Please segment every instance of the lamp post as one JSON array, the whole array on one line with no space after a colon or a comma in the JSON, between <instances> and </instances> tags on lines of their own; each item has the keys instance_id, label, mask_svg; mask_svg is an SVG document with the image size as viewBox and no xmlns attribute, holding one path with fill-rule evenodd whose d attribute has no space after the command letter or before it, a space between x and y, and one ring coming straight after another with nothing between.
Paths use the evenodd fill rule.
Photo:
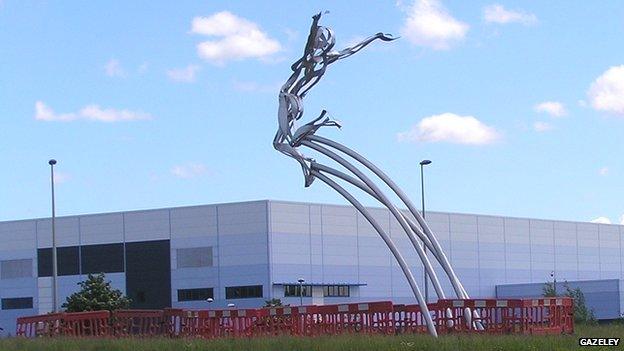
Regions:
<instances>
[{"instance_id":1,"label":"lamp post","mask_svg":"<svg viewBox=\"0 0 624 351\"><path fill-rule=\"evenodd\" d=\"M422 210L422 214L423 220L425 217L425 203L424 180L424 166L433 163L429 160L423 160L420 162L421 180L421 196ZM428 297L428 279L427 272L425 268L423 268L424 280L424 298L427 304L429 300ZM426 257L427 254L427 248L423 240L423 250Z\"/></svg>"},{"instance_id":2,"label":"lamp post","mask_svg":"<svg viewBox=\"0 0 624 351\"><path fill-rule=\"evenodd\" d=\"M54 166L58 162L54 159L52 159L47 162L50 166L51 178L51 189L52 211L51 223L52 237L52 287L53 313L57 313L57 296L58 292L57 287L57 251L56 247L55 226L55 203L54 180Z\"/></svg>"},{"instance_id":3,"label":"lamp post","mask_svg":"<svg viewBox=\"0 0 624 351\"><path fill-rule=\"evenodd\" d=\"M299 278L298 281L300 289L300 294L299 292L300 298L300 306L303 306L303 291L302 286L305 281L303 278Z\"/></svg>"}]
</instances>

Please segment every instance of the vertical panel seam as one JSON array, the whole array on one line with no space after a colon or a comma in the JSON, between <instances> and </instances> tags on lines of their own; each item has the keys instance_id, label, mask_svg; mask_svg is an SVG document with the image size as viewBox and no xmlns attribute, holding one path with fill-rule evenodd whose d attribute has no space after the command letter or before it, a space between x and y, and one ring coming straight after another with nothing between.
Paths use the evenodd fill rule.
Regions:
<instances>
[{"instance_id":1,"label":"vertical panel seam","mask_svg":"<svg viewBox=\"0 0 624 351\"><path fill-rule=\"evenodd\" d=\"M483 296L481 291L482 287L481 280L481 272L480 249L481 251L480 243L480 239L479 220L479 216L475 216L476 218L476 226L477 248L477 275L479 290L479 296Z\"/></svg>"},{"instance_id":2,"label":"vertical panel seam","mask_svg":"<svg viewBox=\"0 0 624 351\"><path fill-rule=\"evenodd\" d=\"M357 283L359 284L361 283L360 274L360 258L359 237L359 216L358 218L359 212L355 210L356 238L356 257L357 279ZM358 300L361 295L360 286L358 286Z\"/></svg>"},{"instance_id":3,"label":"vertical panel seam","mask_svg":"<svg viewBox=\"0 0 624 351\"><path fill-rule=\"evenodd\" d=\"M221 269L222 257L220 241L220 234L219 211L219 205L215 205L216 219L217 244L217 252L218 256L217 263L217 273L218 295L214 295L216 299L218 297L224 299L226 295L222 295L223 287L221 281Z\"/></svg>"},{"instance_id":4,"label":"vertical panel seam","mask_svg":"<svg viewBox=\"0 0 624 351\"><path fill-rule=\"evenodd\" d=\"M507 269L508 265L507 258L507 252L506 231L506 220L504 216L503 219L503 243L504 271L505 283L508 283L508 274ZM498 298L498 290L496 290L496 294Z\"/></svg>"},{"instance_id":5,"label":"vertical panel seam","mask_svg":"<svg viewBox=\"0 0 624 351\"><path fill-rule=\"evenodd\" d=\"M580 279L580 271L579 254L579 250L578 231L578 223L575 223L574 227L575 229L576 248L576 254L577 272L577 280Z\"/></svg>"},{"instance_id":6,"label":"vertical panel seam","mask_svg":"<svg viewBox=\"0 0 624 351\"><path fill-rule=\"evenodd\" d=\"M552 233L553 241L552 239L553 249L553 270L555 277L557 273L557 253L556 249L555 230L555 223L556 222L552 221Z\"/></svg>"},{"instance_id":7,"label":"vertical panel seam","mask_svg":"<svg viewBox=\"0 0 624 351\"><path fill-rule=\"evenodd\" d=\"M272 274L273 270L272 249L272 230L271 221L272 217L270 201L266 199L265 203L266 225L267 252L267 284L268 298L271 299L273 298L273 293Z\"/></svg>"},{"instance_id":8,"label":"vertical panel seam","mask_svg":"<svg viewBox=\"0 0 624 351\"><path fill-rule=\"evenodd\" d=\"M81 231L81 218L80 216L76 219L78 219L78 258L79 276L82 281L82 250Z\"/></svg>"},{"instance_id":9,"label":"vertical panel seam","mask_svg":"<svg viewBox=\"0 0 624 351\"><path fill-rule=\"evenodd\" d=\"M599 277L601 280L603 276L602 265L602 258L601 260L602 253L602 249L601 251L602 246L600 233L601 231L601 226L602 225L598 224L598 245L599 243L598 252L598 259L599 267L598 265L599 271Z\"/></svg>"},{"instance_id":10,"label":"vertical panel seam","mask_svg":"<svg viewBox=\"0 0 624 351\"><path fill-rule=\"evenodd\" d=\"M532 240L531 235L532 237L531 225L531 221L529 218L528 222L529 238L529 266L530 282L533 282L533 262L532 257L533 259L532 252Z\"/></svg>"}]
</instances>

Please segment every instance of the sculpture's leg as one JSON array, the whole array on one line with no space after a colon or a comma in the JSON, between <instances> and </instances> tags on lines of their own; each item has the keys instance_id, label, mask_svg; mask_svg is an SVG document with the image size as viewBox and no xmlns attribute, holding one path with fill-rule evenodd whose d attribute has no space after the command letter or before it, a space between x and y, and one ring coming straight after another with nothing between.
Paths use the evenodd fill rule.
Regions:
<instances>
[{"instance_id":1,"label":"sculpture's leg","mask_svg":"<svg viewBox=\"0 0 624 351\"><path fill-rule=\"evenodd\" d=\"M362 182L342 172L327 166L315 162L311 164L311 169L316 170L333 175L359 188L383 204L383 203L375 193L367 186ZM452 312L450 308L446 309L445 313L448 319L447 324L448 327L452 327L453 323L452 318ZM422 236L418 236L428 248L435 254L435 252L427 238ZM410 218L404 216L405 219L410 222L410 226L415 226ZM415 232L418 234L420 232Z\"/></svg>"},{"instance_id":2,"label":"sculpture's leg","mask_svg":"<svg viewBox=\"0 0 624 351\"><path fill-rule=\"evenodd\" d=\"M468 294L459 280L442 249L436 237L432 232L420 214L409 199L404 193L386 174L365 158L360 155L356 152L340 144L328 139L315 135L311 135L307 139L327 145L343 152L358 161L370 170L385 182L397 195L406 206L422 228L424 233L430 240L435 249L436 257L447 274L452 285L456 293L459 298L469 298Z\"/></svg>"},{"instance_id":3,"label":"sculpture's leg","mask_svg":"<svg viewBox=\"0 0 624 351\"><path fill-rule=\"evenodd\" d=\"M390 238L381 227L373 218L370 214L353 196L338 184L326 176L315 170L311 170L312 175L319 179L327 184L344 197L363 215L374 228L384 241L394 256L408 281L409 284L420 306L420 310L427 325L427 329L432 336L437 337L437 332L426 303L405 260L400 253Z\"/></svg>"},{"instance_id":4,"label":"sculpture's leg","mask_svg":"<svg viewBox=\"0 0 624 351\"><path fill-rule=\"evenodd\" d=\"M383 201L365 184L363 182L340 171L335 169L316 162L310 164L313 168L325 173L328 173L342 179L355 186L359 188L377 200L383 205ZM431 252L438 261L441 261L437 254L436 250L432 245L428 237L425 236L418 226L411 218L407 217L401 212L404 218L408 223L418 237L426 246Z\"/></svg>"},{"instance_id":5,"label":"sculpture's leg","mask_svg":"<svg viewBox=\"0 0 624 351\"><path fill-rule=\"evenodd\" d=\"M365 192L377 200L382 204L384 204L382 200L363 182L340 171L335 169L316 162L311 164L311 167L322 172L330 174L339 178L357 187ZM423 241L429 250L435 255L436 253L429 239L430 238L425 237L420 230L414 230L415 234L418 235L419 239ZM412 227L417 226L410 217L403 216L408 223Z\"/></svg>"},{"instance_id":6,"label":"sculpture's leg","mask_svg":"<svg viewBox=\"0 0 624 351\"><path fill-rule=\"evenodd\" d=\"M384 181L397 195L402 200L419 223L423 229L424 234L429 238L435 249L431 251L435 253L436 258L446 273L455 291L458 298L466 299L470 298L468 294L455 273L439 243L436 237L430 229L428 225L402 190L382 171L369 161L354 151L340 144L325 138L314 135L310 135L307 139L316 141L332 147L341 151L355 159L365 166ZM483 325L479 322L476 326L478 330L483 330ZM418 232L418 228L410 221L413 231ZM419 246L415 245L417 252L421 251ZM478 312L474 311L476 317L480 318ZM427 242L423 241L424 245ZM450 313L447 310L447 315Z\"/></svg>"},{"instance_id":7,"label":"sculpture's leg","mask_svg":"<svg viewBox=\"0 0 624 351\"><path fill-rule=\"evenodd\" d=\"M397 220L409 238L417 252L426 272L431 278L435 290L439 298L445 298L444 292L440 285L436 274L430 262L411 229L400 212L375 184L364 174L354 166L338 155L320 145L314 143L304 139L301 144L311 148L323 154L337 162L346 168L369 187L379 198L382 202L390 211Z\"/></svg>"}]
</instances>

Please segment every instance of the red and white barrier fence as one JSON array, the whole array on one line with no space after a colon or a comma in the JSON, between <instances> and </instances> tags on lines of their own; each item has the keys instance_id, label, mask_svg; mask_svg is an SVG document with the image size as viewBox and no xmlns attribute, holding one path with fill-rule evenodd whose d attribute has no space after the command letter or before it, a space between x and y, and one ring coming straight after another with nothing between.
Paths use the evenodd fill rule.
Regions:
<instances>
[{"instance_id":1,"label":"red and white barrier fence","mask_svg":"<svg viewBox=\"0 0 624 351\"><path fill-rule=\"evenodd\" d=\"M16 335L26 337L48 336L99 337L151 337L155 336L212 338L273 336L278 335L309 336L332 335L352 333L387 335L407 333L427 333L426 324L418 305L393 305L391 301L314 306L283 307L252 309L193 310L171 308L163 310L135 310L101 311L74 313L60 313L17 318ZM557 334L574 332L573 299L561 298L522 299L446 299L427 305L439 334L464 333L509 334Z\"/></svg>"}]
</instances>

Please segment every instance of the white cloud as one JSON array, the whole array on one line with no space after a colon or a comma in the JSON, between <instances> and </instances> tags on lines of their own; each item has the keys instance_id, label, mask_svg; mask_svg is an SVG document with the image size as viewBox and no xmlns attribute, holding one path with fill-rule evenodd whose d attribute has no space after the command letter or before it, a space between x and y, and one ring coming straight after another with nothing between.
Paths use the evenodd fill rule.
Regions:
<instances>
[{"instance_id":1,"label":"white cloud","mask_svg":"<svg viewBox=\"0 0 624 351\"><path fill-rule=\"evenodd\" d=\"M35 119L43 121L71 121L79 118L75 113L57 114L50 108L41 101L37 101L35 104Z\"/></svg>"},{"instance_id":2,"label":"white cloud","mask_svg":"<svg viewBox=\"0 0 624 351\"><path fill-rule=\"evenodd\" d=\"M186 179L197 177L203 175L207 173L207 169L205 165L197 163L188 163L190 164L179 165L173 166L170 173L179 178Z\"/></svg>"},{"instance_id":3,"label":"white cloud","mask_svg":"<svg viewBox=\"0 0 624 351\"><path fill-rule=\"evenodd\" d=\"M593 223L607 224L611 224L611 222L609 218L602 216L600 216L590 221Z\"/></svg>"},{"instance_id":4,"label":"white cloud","mask_svg":"<svg viewBox=\"0 0 624 351\"><path fill-rule=\"evenodd\" d=\"M125 71L122 67L120 63L117 59L111 59L105 64L104 69L106 74L111 77L125 77Z\"/></svg>"},{"instance_id":5,"label":"white cloud","mask_svg":"<svg viewBox=\"0 0 624 351\"><path fill-rule=\"evenodd\" d=\"M624 214L622 214L622 216L620 218L620 224L624 225Z\"/></svg>"},{"instance_id":6,"label":"white cloud","mask_svg":"<svg viewBox=\"0 0 624 351\"><path fill-rule=\"evenodd\" d=\"M598 170L599 175L604 176L608 174L609 172L609 168L607 167L603 167L599 169L599 172Z\"/></svg>"},{"instance_id":7,"label":"white cloud","mask_svg":"<svg viewBox=\"0 0 624 351\"><path fill-rule=\"evenodd\" d=\"M535 131L540 132L545 132L553 129L553 126L550 124L546 122L540 121L538 121L533 124L533 126Z\"/></svg>"},{"instance_id":8,"label":"white cloud","mask_svg":"<svg viewBox=\"0 0 624 351\"><path fill-rule=\"evenodd\" d=\"M439 115L435 115L424 118L409 131L398 133L397 137L400 142L448 142L460 144L481 145L489 144L495 142L501 137L499 132L493 128L484 124L473 116L461 116L451 113L444 113Z\"/></svg>"},{"instance_id":9,"label":"white cloud","mask_svg":"<svg viewBox=\"0 0 624 351\"><path fill-rule=\"evenodd\" d=\"M35 104L35 119L42 121L61 121L88 120L106 122L129 121L151 119L151 115L143 112L137 112L128 110L104 109L97 105L92 104L84 107L79 112L59 114L55 113L51 108L41 101L37 101Z\"/></svg>"},{"instance_id":10,"label":"white cloud","mask_svg":"<svg viewBox=\"0 0 624 351\"><path fill-rule=\"evenodd\" d=\"M436 50L447 50L455 43L463 40L469 28L469 25L453 18L438 0L415 0L413 4L405 9L407 17L401 30L401 34L412 43L419 46L431 47Z\"/></svg>"},{"instance_id":11,"label":"white cloud","mask_svg":"<svg viewBox=\"0 0 624 351\"><path fill-rule=\"evenodd\" d=\"M172 69L167 71L167 75L171 80L179 82L183 82L187 83L194 82L196 79L197 74L201 68L197 65L189 65L183 68Z\"/></svg>"},{"instance_id":12,"label":"white cloud","mask_svg":"<svg viewBox=\"0 0 624 351\"><path fill-rule=\"evenodd\" d=\"M546 113L554 117L562 117L567 115L567 111L565 107L562 103L554 101L545 101L534 106L535 111L540 112Z\"/></svg>"},{"instance_id":13,"label":"white cloud","mask_svg":"<svg viewBox=\"0 0 624 351\"><path fill-rule=\"evenodd\" d=\"M223 11L212 15L208 17L195 17L192 21L192 32L217 38L199 43L197 46L198 55L204 59L215 64L222 65L231 60L240 60L250 58L254 58L259 59L266 58L278 52L282 49L281 44L276 40L271 38L264 32L260 28L257 24L248 20L237 16L227 11Z\"/></svg>"},{"instance_id":14,"label":"white cloud","mask_svg":"<svg viewBox=\"0 0 624 351\"><path fill-rule=\"evenodd\" d=\"M536 24L537 20L537 16L533 14L520 11L509 10L505 9L502 5L496 4L492 4L484 7L483 12L483 17L486 22L491 23L503 24L514 23L518 23L526 25Z\"/></svg>"},{"instance_id":15,"label":"white cloud","mask_svg":"<svg viewBox=\"0 0 624 351\"><path fill-rule=\"evenodd\" d=\"M595 80L591 85L588 92L588 96L592 107L597 110L617 114L624 116L624 65L611 67Z\"/></svg>"}]
</instances>

